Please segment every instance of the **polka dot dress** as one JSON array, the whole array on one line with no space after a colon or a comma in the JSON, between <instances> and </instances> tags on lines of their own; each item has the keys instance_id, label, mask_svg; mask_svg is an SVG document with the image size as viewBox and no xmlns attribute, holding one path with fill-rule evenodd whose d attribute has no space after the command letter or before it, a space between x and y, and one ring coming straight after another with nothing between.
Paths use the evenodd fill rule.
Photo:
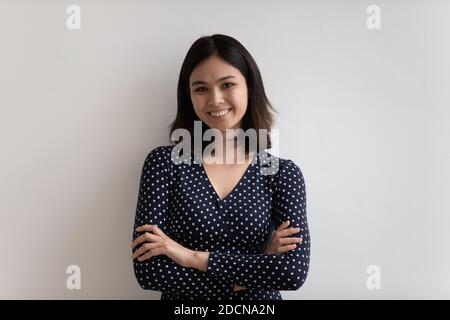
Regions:
<instances>
[{"instance_id":1,"label":"polka dot dress","mask_svg":"<svg viewBox=\"0 0 450 320\"><path fill-rule=\"evenodd\" d=\"M190 161L181 161L173 146L161 146L151 150L144 162L141 175L134 228L146 224L155 224L170 237L181 245L193 250L210 252L207 271L182 267L163 254L141 262L135 259L133 263L136 279L142 288L162 292L161 300L282 300L279 290L298 290L303 284L308 274L310 255L310 239L307 221L305 184L301 169L290 160L278 158L264 151L257 154L234 189L225 198L220 199L212 185L200 160L196 155L189 153ZM291 236L301 236L304 240L293 250L279 254L265 254L264 250L269 242L272 231L288 218L291 222L289 227L300 227L300 233ZM247 288L233 293L234 284ZM133 232L133 240L143 233Z\"/></svg>"}]
</instances>

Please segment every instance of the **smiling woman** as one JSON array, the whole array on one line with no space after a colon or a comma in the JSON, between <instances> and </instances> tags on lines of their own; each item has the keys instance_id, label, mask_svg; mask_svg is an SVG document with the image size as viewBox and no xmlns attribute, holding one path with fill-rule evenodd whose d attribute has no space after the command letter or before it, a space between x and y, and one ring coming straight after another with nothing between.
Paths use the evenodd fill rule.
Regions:
<instances>
[{"instance_id":1,"label":"smiling woman","mask_svg":"<svg viewBox=\"0 0 450 320\"><path fill-rule=\"evenodd\" d=\"M252 128L257 131L264 129L270 130L273 124L272 112L276 112L266 95L261 75L258 66L250 54L240 42L229 36L217 34L209 37L203 37L194 42L187 54L181 68L178 83L177 106L177 115L171 126L171 133L177 129L187 129L193 137L195 121L202 121L204 125L202 135L207 130L211 128L217 129L223 132L227 129L235 129L239 128L245 131ZM257 138L258 150L264 148L271 148L271 142L270 135ZM267 140L267 144L263 145L259 140ZM245 152L249 152L248 145ZM203 141L205 147L207 142Z\"/></svg>"},{"instance_id":2,"label":"smiling woman","mask_svg":"<svg viewBox=\"0 0 450 320\"><path fill-rule=\"evenodd\" d=\"M218 129L224 131L227 129L237 129L241 127L241 120L245 114L247 109L247 87L245 78L238 69L225 62L220 58L214 55L200 63L192 72L190 78L193 79L205 79L205 81L191 80L191 100L196 114L208 127ZM227 74L227 76L219 78L221 74ZM215 81L211 79L220 78Z\"/></svg>"},{"instance_id":3,"label":"smiling woman","mask_svg":"<svg viewBox=\"0 0 450 320\"><path fill-rule=\"evenodd\" d=\"M220 164L208 162L193 149L186 149L190 162L180 161L174 145L160 146L149 152L142 168L132 245L135 276L142 288L162 292L162 299L236 299L249 300L258 299L281 300L280 290L297 290L302 286L308 274L310 242L306 211L306 196L304 178L300 168L291 160L278 158L264 150L271 147L270 136L255 135L256 145L228 143L226 130L249 129L270 131L272 124L272 108L266 96L258 67L249 53L236 39L222 34L199 38L189 49L181 69L178 85L178 111L170 130L185 129L191 133L188 139L195 139L195 121L203 124L199 133L203 137L203 129L215 129L225 133L222 140L214 140L213 144L222 146L223 154L244 155L245 163L232 163ZM261 170L269 163L269 170ZM299 232L301 237L291 237ZM207 145L203 142L203 151Z\"/></svg>"}]
</instances>

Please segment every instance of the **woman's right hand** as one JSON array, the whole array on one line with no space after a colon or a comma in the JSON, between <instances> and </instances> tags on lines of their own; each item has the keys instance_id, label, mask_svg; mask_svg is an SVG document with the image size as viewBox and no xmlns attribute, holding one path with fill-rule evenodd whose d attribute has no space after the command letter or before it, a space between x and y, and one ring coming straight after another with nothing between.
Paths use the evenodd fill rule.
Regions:
<instances>
[{"instance_id":1,"label":"woman's right hand","mask_svg":"<svg viewBox=\"0 0 450 320\"><path fill-rule=\"evenodd\" d=\"M287 228L291 221L286 220L272 233L272 237L264 252L264 253L269 254L278 254L293 250L296 248L296 243L302 243L302 237L290 237L290 235L300 232L300 228Z\"/></svg>"}]
</instances>

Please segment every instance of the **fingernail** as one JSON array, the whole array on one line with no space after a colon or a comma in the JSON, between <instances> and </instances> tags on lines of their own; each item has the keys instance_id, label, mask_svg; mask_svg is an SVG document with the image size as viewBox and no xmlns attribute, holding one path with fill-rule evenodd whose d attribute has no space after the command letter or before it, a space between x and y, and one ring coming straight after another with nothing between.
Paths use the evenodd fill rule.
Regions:
<instances>
[{"instance_id":1,"label":"fingernail","mask_svg":"<svg viewBox=\"0 0 450 320\"><path fill-rule=\"evenodd\" d=\"M288 221L287 219L287 225L291 224L290 223L289 219Z\"/></svg>"}]
</instances>

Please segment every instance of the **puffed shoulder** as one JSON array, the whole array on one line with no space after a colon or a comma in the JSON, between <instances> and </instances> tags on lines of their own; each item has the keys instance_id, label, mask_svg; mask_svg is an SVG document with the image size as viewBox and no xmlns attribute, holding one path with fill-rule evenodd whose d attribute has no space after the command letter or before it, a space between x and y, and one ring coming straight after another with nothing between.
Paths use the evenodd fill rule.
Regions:
<instances>
[{"instance_id":1,"label":"puffed shoulder","mask_svg":"<svg viewBox=\"0 0 450 320\"><path fill-rule=\"evenodd\" d=\"M275 183L275 190L280 192L284 192L286 190L292 190L292 187L298 188L303 195L305 192L305 183L304 179L303 174L299 166L289 159L287 159L282 161L281 168Z\"/></svg>"},{"instance_id":2,"label":"puffed shoulder","mask_svg":"<svg viewBox=\"0 0 450 320\"><path fill-rule=\"evenodd\" d=\"M261 159L263 159L261 162L262 169L265 165L265 173L261 172L262 174L266 174L270 176L273 182L273 186L275 190L283 190L285 186L295 181L295 184L300 183L304 188L304 179L302 171L296 163L290 159L286 159L274 156L267 152Z\"/></svg>"},{"instance_id":3,"label":"puffed shoulder","mask_svg":"<svg viewBox=\"0 0 450 320\"><path fill-rule=\"evenodd\" d=\"M164 146L159 146L149 151L144 163L144 167L146 168L150 168L169 169L169 171L172 164L171 155L173 146L167 145L162 145Z\"/></svg>"},{"instance_id":4,"label":"puffed shoulder","mask_svg":"<svg viewBox=\"0 0 450 320\"><path fill-rule=\"evenodd\" d=\"M156 147L148 152L147 158L150 159L159 158L159 160L167 160L168 157L170 160L171 153L173 146L169 145L163 145L161 146Z\"/></svg>"},{"instance_id":5,"label":"puffed shoulder","mask_svg":"<svg viewBox=\"0 0 450 320\"><path fill-rule=\"evenodd\" d=\"M290 159L286 159L275 156L268 152L265 151L260 154L261 164L262 167L270 168L270 171L267 171L267 174L271 174L278 178L279 176L289 174L295 173L303 175L299 166L295 162Z\"/></svg>"}]
</instances>

